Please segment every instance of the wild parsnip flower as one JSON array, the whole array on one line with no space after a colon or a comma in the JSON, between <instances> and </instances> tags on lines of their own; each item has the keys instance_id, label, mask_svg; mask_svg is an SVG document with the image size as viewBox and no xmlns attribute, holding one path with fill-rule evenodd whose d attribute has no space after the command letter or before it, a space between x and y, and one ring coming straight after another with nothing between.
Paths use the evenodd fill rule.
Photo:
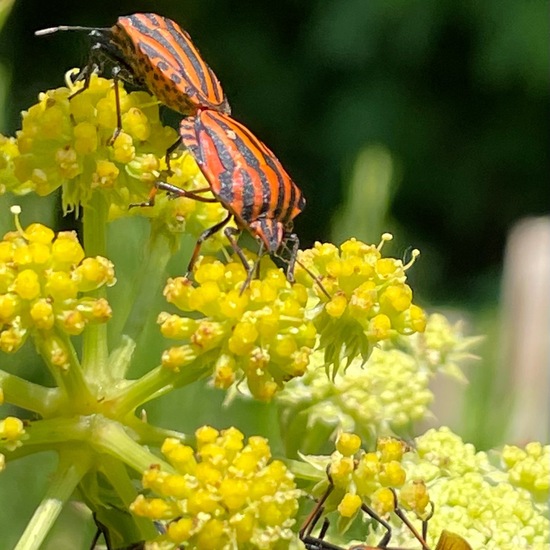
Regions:
<instances>
[{"instance_id":1,"label":"wild parsnip flower","mask_svg":"<svg viewBox=\"0 0 550 550\"><path fill-rule=\"evenodd\" d=\"M549 550L550 525L548 495L539 492L540 501L532 497L531 488L548 487L548 457L550 447L532 441L523 449L507 445L500 455L502 467L490 461L487 453L477 452L471 444L466 444L448 428L431 429L415 440L415 446L409 447L399 440L388 438L380 439L375 452L359 451L351 457L348 452L348 442L356 440L348 434L340 434L337 446L346 452L336 451L329 456L308 456L302 457L317 469L328 472L334 488L325 502L325 514L336 510L340 516L339 526L346 526L360 510L362 504L366 504L388 522L392 528L391 547L411 547L418 542L410 530L394 512L396 503L420 533L422 519L428 519L428 544L434 549L444 530L462 536L474 550ZM386 529L377 522L369 520L370 527L359 541L363 544L377 545ZM316 496L322 495L331 483L325 478L313 489ZM351 543L332 531L327 538L347 547ZM524 481L517 483L518 474Z\"/></svg>"},{"instance_id":2,"label":"wild parsnip flower","mask_svg":"<svg viewBox=\"0 0 550 550\"><path fill-rule=\"evenodd\" d=\"M413 511L415 515L422 516L426 514L429 498L426 486L421 479L412 479L403 464L403 459L410 449L403 441L393 438L382 438L378 440L375 451L367 452L356 445L361 443L359 435L344 432L339 435L336 444L336 449L329 457L315 456L303 456L304 460L329 475L314 488L314 493L318 496L332 486L332 490L326 501L325 508L327 513L337 509L340 515L351 521L360 512L363 504L368 506L378 514L385 517L394 511L397 499L400 507Z\"/></svg>"},{"instance_id":3,"label":"wild parsnip flower","mask_svg":"<svg viewBox=\"0 0 550 550\"><path fill-rule=\"evenodd\" d=\"M393 237L386 233L378 246L365 244L354 239L345 242L339 248L329 243L318 243L311 249L300 252L299 259L309 270L319 277L319 281L330 296L329 300L317 283L298 265L296 271L296 279L316 293L325 306L315 317L315 323L320 335L320 346L325 352L325 365L334 365L334 372L338 371L341 361L345 359L347 366L355 357L360 357L365 361L370 355L375 344L391 339L400 334L410 335L424 330L426 322L424 311L412 302L412 290L406 283L406 271L414 262L404 265L402 261L394 258L383 258L381 252L384 243ZM419 254L415 252L413 259Z\"/></svg>"},{"instance_id":4,"label":"wild parsnip flower","mask_svg":"<svg viewBox=\"0 0 550 550\"><path fill-rule=\"evenodd\" d=\"M25 181L21 182L15 175L15 160L20 154L16 138L11 138L0 135L0 196L9 191L10 192L19 195L23 195L33 190L33 185L31 181Z\"/></svg>"},{"instance_id":5,"label":"wild parsnip flower","mask_svg":"<svg viewBox=\"0 0 550 550\"><path fill-rule=\"evenodd\" d=\"M56 234L49 228L36 222L23 230L16 216L17 230L5 234L0 244L0 350L9 354L17 351L31 334L40 338L49 350L51 361L63 369L69 365L60 334L79 335L89 323L103 323L111 318L111 309L105 298L93 298L82 294L116 282L113 265L104 257L86 257L75 232L60 232Z\"/></svg>"},{"instance_id":6,"label":"wild parsnip flower","mask_svg":"<svg viewBox=\"0 0 550 550\"><path fill-rule=\"evenodd\" d=\"M22 128L17 134L17 143L4 141L0 146L4 160L0 167L13 165L13 175L19 183L19 188L11 178L8 186L16 191L30 188L40 195L46 195L62 186L64 210L72 210L88 203L95 191L103 193L107 203L127 209L129 203L144 201L162 168L166 151L177 139L177 133L160 122L158 104L149 94L142 92L127 93L120 84L119 89L122 124L122 131L111 144L116 125L116 106L113 82L93 74L88 89L76 95L71 96L83 86L82 82L73 84L68 73L67 86L41 93L38 102L23 113Z\"/></svg>"},{"instance_id":7,"label":"wild parsnip flower","mask_svg":"<svg viewBox=\"0 0 550 550\"><path fill-rule=\"evenodd\" d=\"M317 338L315 327L306 317L307 291L302 284L290 284L282 271L276 268L268 257L261 258L260 267L263 278L252 280L248 288L241 292L246 278L246 271L238 258L225 264L211 257L202 257L197 264L194 274L195 283L185 278L170 279L164 291L167 301L175 305L185 316L162 313L158 318L163 336L177 340L182 343L165 351L161 362L165 368L178 371L201 355L201 361L212 361L214 368L214 386L227 389L237 380L246 379L249 390L257 399L268 400L290 379L304 373Z\"/></svg>"},{"instance_id":8,"label":"wild parsnip flower","mask_svg":"<svg viewBox=\"0 0 550 550\"><path fill-rule=\"evenodd\" d=\"M168 550L183 547L201 550L219 550L288 548L295 535L291 530L298 507L298 501L301 491L297 490L292 475L281 461L272 460L268 441L260 436L250 437L246 443L240 430L232 428L219 432L213 428L205 426L196 431L196 450L172 438L165 440L161 451L174 468L176 473L165 472L153 465L143 475L142 486L154 496L146 497L141 495L132 503L131 510L134 514L165 522L166 532L155 541L159 547Z\"/></svg>"},{"instance_id":9,"label":"wild parsnip flower","mask_svg":"<svg viewBox=\"0 0 550 550\"><path fill-rule=\"evenodd\" d=\"M205 231L223 220L227 215L227 210L218 202L204 202L186 197L181 197L162 202L163 208L160 214L162 222L180 233L184 232L196 239ZM171 175L161 174L161 179L181 189L191 192L209 187L208 183L204 177L192 155L188 151L184 151L170 160ZM201 247L202 253L213 253L229 245L223 231L219 231L204 241ZM214 198L213 194L209 191L199 194L204 198ZM175 228L173 223L182 220L179 227ZM142 208L141 212L148 216L147 209ZM232 220L227 226L236 226Z\"/></svg>"}]
</instances>

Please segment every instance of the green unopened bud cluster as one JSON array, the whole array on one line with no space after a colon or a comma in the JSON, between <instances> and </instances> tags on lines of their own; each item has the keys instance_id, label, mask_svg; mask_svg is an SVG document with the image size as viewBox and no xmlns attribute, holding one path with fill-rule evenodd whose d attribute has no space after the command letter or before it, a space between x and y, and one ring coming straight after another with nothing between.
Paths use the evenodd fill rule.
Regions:
<instances>
[{"instance_id":1,"label":"green unopened bud cluster","mask_svg":"<svg viewBox=\"0 0 550 550\"><path fill-rule=\"evenodd\" d=\"M451 325L442 315L434 314L428 317L425 332L381 342L366 362L360 358L354 359L346 369L341 369L331 381L326 375L323 351L317 351L312 355L310 368L304 376L288 383L278 397L284 418L288 422L287 431L293 433L291 425L302 418L305 410L309 426L335 426L358 433L364 441L374 445L375 434L395 434L404 437L412 437L414 424L427 418L434 397L429 385L436 372L444 372L461 381L465 378L460 369L461 363L472 357L468 350L477 342L478 338L464 338L460 327Z\"/></svg>"},{"instance_id":2,"label":"green unopened bud cluster","mask_svg":"<svg viewBox=\"0 0 550 550\"><path fill-rule=\"evenodd\" d=\"M408 453L404 460L404 466L411 475L421 477L428 486L431 499L434 505L434 514L429 523L429 543L435 546L440 533L444 529L457 533L466 539L474 550L526 550L530 549L549 550L550 527L548 499L550 446L543 446L538 443L530 443L524 449L508 446L500 453L477 452L471 444L464 443L460 437L446 428L435 430L430 430L416 439L416 453ZM414 541L404 527L395 534L396 545L407 545ZM538 493L538 501L534 499L532 491Z\"/></svg>"}]
</instances>

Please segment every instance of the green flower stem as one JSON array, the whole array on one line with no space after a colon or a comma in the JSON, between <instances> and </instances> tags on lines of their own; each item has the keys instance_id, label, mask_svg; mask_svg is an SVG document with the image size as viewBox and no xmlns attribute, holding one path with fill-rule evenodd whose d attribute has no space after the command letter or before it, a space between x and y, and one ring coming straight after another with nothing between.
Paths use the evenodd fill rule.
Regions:
<instances>
[{"instance_id":1,"label":"green flower stem","mask_svg":"<svg viewBox=\"0 0 550 550\"><path fill-rule=\"evenodd\" d=\"M158 297L158 290L164 278L166 266L172 255L172 240L164 232L154 232L148 244L143 263L133 284L133 289L126 303L126 311L117 312L117 316L121 321L121 337L132 341L137 344L146 325L150 320L154 304ZM120 363L114 366L117 376L123 377L129 367L129 363ZM117 348L125 345L124 340Z\"/></svg>"},{"instance_id":2,"label":"green flower stem","mask_svg":"<svg viewBox=\"0 0 550 550\"><path fill-rule=\"evenodd\" d=\"M131 362L136 345L134 341L126 335L122 335L120 343L112 352L109 357L109 361L111 377L115 381L123 380Z\"/></svg>"},{"instance_id":3,"label":"green flower stem","mask_svg":"<svg viewBox=\"0 0 550 550\"><path fill-rule=\"evenodd\" d=\"M141 419L132 414L126 417L125 422L126 425L136 432L139 438L141 444L160 447L166 438L174 438L178 439L185 444L190 444L190 437L183 433L173 430L164 429L147 423L146 419Z\"/></svg>"},{"instance_id":4,"label":"green flower stem","mask_svg":"<svg viewBox=\"0 0 550 550\"><path fill-rule=\"evenodd\" d=\"M120 423L99 414L95 414L87 416L78 416L71 418L59 418L48 420L42 420L31 423L27 431L29 437L24 443L24 447L29 449L36 445L40 450L47 446L51 449L65 447L67 443L85 443L100 453L105 453L126 464L138 472L142 472L152 463L161 463L171 471L170 466L148 451L137 442Z\"/></svg>"},{"instance_id":5,"label":"green flower stem","mask_svg":"<svg viewBox=\"0 0 550 550\"><path fill-rule=\"evenodd\" d=\"M99 256L106 257L106 239L108 206L103 195L99 193L94 193L88 205L84 208L83 223L83 237L85 254L92 257ZM82 364L87 377L95 381L108 379L108 354L107 327L105 323L89 325L83 333ZM91 294L98 298L106 296L106 289L102 287Z\"/></svg>"},{"instance_id":6,"label":"green flower stem","mask_svg":"<svg viewBox=\"0 0 550 550\"><path fill-rule=\"evenodd\" d=\"M90 392L89 388L84 379L82 368L73 345L68 335L58 332L56 336L64 344L65 350L68 356L69 366L65 371L60 370L59 366L53 364L50 350L47 339L39 336L35 336L35 342L36 346L49 369L57 384L64 392L67 399L81 411L84 410L83 405L91 407L96 401Z\"/></svg>"},{"instance_id":7,"label":"green flower stem","mask_svg":"<svg viewBox=\"0 0 550 550\"><path fill-rule=\"evenodd\" d=\"M0 387L3 391L5 401L9 403L44 416L49 409L56 408L60 400L60 391L56 388L46 388L40 385L32 383L28 381L6 372L0 370Z\"/></svg>"},{"instance_id":8,"label":"green flower stem","mask_svg":"<svg viewBox=\"0 0 550 550\"><path fill-rule=\"evenodd\" d=\"M152 464L160 464L162 468L169 472L173 473L174 471L170 465L147 450L133 439L127 432L121 424L101 417L99 429L94 430L96 435L93 444L98 450L115 458L122 463L124 463L137 472L142 473Z\"/></svg>"},{"instance_id":9,"label":"green flower stem","mask_svg":"<svg viewBox=\"0 0 550 550\"><path fill-rule=\"evenodd\" d=\"M71 496L74 490L91 465L91 456L84 451L72 451L61 453L57 470L43 500L38 507L17 544L14 550L33 550L39 548L44 540L65 504Z\"/></svg>"},{"instance_id":10,"label":"green flower stem","mask_svg":"<svg viewBox=\"0 0 550 550\"><path fill-rule=\"evenodd\" d=\"M114 407L113 408L113 415L119 417L134 411L138 407L171 391L175 388L188 385L203 378L210 373L211 367L202 367L197 363L200 359L202 364L205 360L201 357L192 363L184 367L182 372L176 373L160 366L149 372L129 386L121 390L120 397L113 396ZM206 364L211 364L207 360Z\"/></svg>"}]
</instances>

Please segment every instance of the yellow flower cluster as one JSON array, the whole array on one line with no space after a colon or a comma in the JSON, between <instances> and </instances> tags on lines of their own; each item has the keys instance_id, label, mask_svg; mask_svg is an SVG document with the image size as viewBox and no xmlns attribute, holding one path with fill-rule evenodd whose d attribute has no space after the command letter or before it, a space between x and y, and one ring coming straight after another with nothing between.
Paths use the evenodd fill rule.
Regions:
<instances>
[{"instance_id":1,"label":"yellow flower cluster","mask_svg":"<svg viewBox=\"0 0 550 550\"><path fill-rule=\"evenodd\" d=\"M426 481L434 507L434 513L429 525L429 544L435 545L441 532L446 529L464 537L474 550L506 550L549 549L550 523L548 516L548 457L550 453L550 446L543 447L536 443L531 443L523 450L516 447L506 447L502 453L503 470L494 466L485 453L476 451L472 444L466 444L446 427L435 430L430 430L416 439L416 453L406 453L402 464L409 473ZM391 544L405 546L414 540L406 528L396 528ZM541 488L540 501L535 503L530 492L537 487Z\"/></svg>"},{"instance_id":2,"label":"yellow flower cluster","mask_svg":"<svg viewBox=\"0 0 550 550\"><path fill-rule=\"evenodd\" d=\"M333 489L326 502L326 512L337 509L341 516L351 521L360 510L362 505L366 504L380 516L387 516L394 511L397 499L400 507L412 511L419 516L425 515L429 500L428 491L422 480L416 479L407 480L408 474L402 463L409 449L403 441L392 438L379 438L376 451L366 452L360 448L361 440L356 434L342 433L337 439L335 452L327 458L305 456L305 460L318 468L326 469L329 476L314 489L316 495L333 485Z\"/></svg>"},{"instance_id":3,"label":"yellow flower cluster","mask_svg":"<svg viewBox=\"0 0 550 550\"><path fill-rule=\"evenodd\" d=\"M329 243L316 243L314 248L300 252L299 260L313 273L331 298L327 298L315 281L298 265L296 271L296 279L314 290L322 301L326 302L322 311L314 320L321 338L320 345L325 351L325 361L327 365L334 365L337 370L343 357L349 362L358 355L367 360L375 344L390 339L399 334L408 335L424 330L426 322L424 311L412 302L412 290L406 283L406 271L411 264L405 265L401 260L381 257L383 243L392 239L391 235L385 234L379 246L368 245L354 239L345 242L339 248Z\"/></svg>"},{"instance_id":4,"label":"yellow flower cluster","mask_svg":"<svg viewBox=\"0 0 550 550\"><path fill-rule=\"evenodd\" d=\"M179 340L183 343L165 351L162 358L163 367L178 371L201 355L201 362L212 361L214 365L214 386L228 389L236 380L245 378L252 394L258 399L269 400L286 381L305 372L316 337L315 326L306 318L307 291L302 284L290 284L282 271L276 268L267 256L261 262L262 279L252 280L248 288L242 290L247 274L238 257L226 264L209 257L202 257L194 272L195 284L185 278L170 279L164 291L167 300L185 313L185 317L163 313L159 317L162 334L168 338Z\"/></svg>"},{"instance_id":5,"label":"yellow flower cluster","mask_svg":"<svg viewBox=\"0 0 550 550\"><path fill-rule=\"evenodd\" d=\"M249 438L246 445L242 433L234 427L220 432L206 425L196 432L196 450L172 438L165 441L161 450L177 473L164 472L157 466L152 466L143 475L143 487L158 496L147 497L140 495L131 505L131 511L137 515L165 522L166 532L155 541L160 549L169 550L181 547L203 550L231 550L239 548L262 549L286 549L295 536L291 530L298 507L297 500L301 493L296 487L292 476L283 463L272 459L267 440L258 436Z\"/></svg>"},{"instance_id":6,"label":"yellow flower cluster","mask_svg":"<svg viewBox=\"0 0 550 550\"><path fill-rule=\"evenodd\" d=\"M56 338L56 334L76 335L81 333L88 323L103 323L111 318L111 308L105 299L81 296L81 294L115 283L114 270L110 261L102 257L86 258L75 232L61 232L56 235L51 229L35 222L24 229L7 233L0 243L0 350L9 353L17 352L31 332L47 341L52 363L60 368L68 368L68 359L62 339Z\"/></svg>"},{"instance_id":7,"label":"yellow flower cluster","mask_svg":"<svg viewBox=\"0 0 550 550\"><path fill-rule=\"evenodd\" d=\"M0 142L0 172L6 189L20 193L33 190L40 195L45 195L62 186L64 209L72 209L88 202L94 191L101 191L107 194L107 202L127 208L128 204L144 200L158 176L166 150L178 139L176 132L160 123L158 105L149 94L142 92L128 93L119 85L122 131L111 144L117 124L115 92L112 81L101 78L94 74L87 89L75 95L84 83L73 84L67 77L67 86L40 94L38 103L23 113L22 129L17 133L17 142L3 138Z\"/></svg>"}]
</instances>

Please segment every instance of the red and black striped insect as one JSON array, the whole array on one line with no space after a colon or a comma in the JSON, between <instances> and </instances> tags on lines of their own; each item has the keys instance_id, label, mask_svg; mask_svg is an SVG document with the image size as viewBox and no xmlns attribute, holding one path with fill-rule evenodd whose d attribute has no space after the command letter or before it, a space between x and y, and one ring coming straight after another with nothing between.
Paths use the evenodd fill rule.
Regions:
<instances>
[{"instance_id":1,"label":"red and black striped insect","mask_svg":"<svg viewBox=\"0 0 550 550\"><path fill-rule=\"evenodd\" d=\"M228 211L226 218L205 232L199 237L188 268L191 272L203 241L223 228L233 217L240 230L247 229L261 244L260 257L263 251L279 257L284 248L289 253L287 275L292 282L299 241L293 230L293 220L304 208L306 199L271 150L246 127L225 114L209 110L199 110L196 116L184 119L180 126L181 142L192 154L209 184L207 188L196 190L191 193L164 182L159 182L157 187L173 194L208 201L213 200L199 197L202 192L211 191L215 197ZM256 267L249 265L234 237L235 229L227 226L224 231L232 246L241 259L248 272L248 284Z\"/></svg>"},{"instance_id":2,"label":"red and black striped insect","mask_svg":"<svg viewBox=\"0 0 550 550\"><path fill-rule=\"evenodd\" d=\"M299 532L300 539L304 544L307 550L347 550L324 539L329 526L329 521L325 517L318 536L313 536L313 531L323 514L326 501L334 488L329 468L327 474L329 485L325 492L317 502L313 510L306 519ZM366 544L352 545L348 550L406 550L401 548L387 546L391 542L392 532L390 524L363 502L361 510L382 526L386 531L379 543L374 547ZM394 500L394 512L407 527L421 546L421 550L431 550L426 541L429 521L433 515L434 510L433 503L431 513L422 522L422 534L415 528L400 507L395 491L391 489ZM472 550L468 542L459 535L443 530L438 541L435 550Z\"/></svg>"},{"instance_id":3,"label":"red and black striped insect","mask_svg":"<svg viewBox=\"0 0 550 550\"><path fill-rule=\"evenodd\" d=\"M59 31L72 30L90 31L92 45L89 63L81 71L76 80L84 80L84 89L88 87L91 74L96 70L102 71L106 61L113 65L113 77L148 90L155 95L160 102L182 114L195 113L200 107L230 113L230 107L220 83L215 74L203 59L187 32L172 20L152 13L139 13L119 18L112 28L94 28L75 26L60 26L36 31L35 35L44 35ZM114 89L118 94L118 86Z\"/></svg>"}]
</instances>

